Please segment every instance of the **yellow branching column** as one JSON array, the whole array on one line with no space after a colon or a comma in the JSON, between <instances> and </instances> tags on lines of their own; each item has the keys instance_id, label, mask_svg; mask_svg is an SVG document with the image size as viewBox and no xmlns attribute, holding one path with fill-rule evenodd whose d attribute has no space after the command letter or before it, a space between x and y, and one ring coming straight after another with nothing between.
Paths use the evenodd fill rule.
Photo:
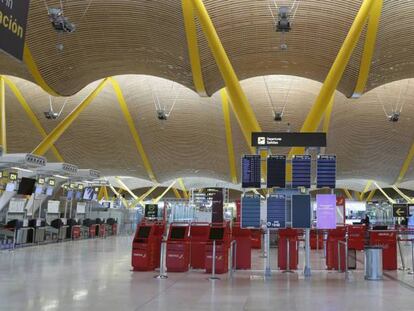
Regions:
<instances>
[{"instance_id":1,"label":"yellow branching column","mask_svg":"<svg viewBox=\"0 0 414 311\"><path fill-rule=\"evenodd\" d=\"M0 140L1 138L0 144L2 148L2 153L7 153L7 140L6 130L7 128L6 123L6 119L5 98L5 82L3 76L0 76L0 127L1 131Z\"/></svg>"}]
</instances>

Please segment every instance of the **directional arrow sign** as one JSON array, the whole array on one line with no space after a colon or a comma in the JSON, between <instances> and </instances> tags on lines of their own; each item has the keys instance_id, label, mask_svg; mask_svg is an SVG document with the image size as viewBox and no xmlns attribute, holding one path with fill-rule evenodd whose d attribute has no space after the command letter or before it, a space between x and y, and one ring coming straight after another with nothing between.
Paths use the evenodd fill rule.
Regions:
<instances>
[{"instance_id":1,"label":"directional arrow sign","mask_svg":"<svg viewBox=\"0 0 414 311\"><path fill-rule=\"evenodd\" d=\"M393 217L408 217L408 205L406 204L393 204Z\"/></svg>"}]
</instances>

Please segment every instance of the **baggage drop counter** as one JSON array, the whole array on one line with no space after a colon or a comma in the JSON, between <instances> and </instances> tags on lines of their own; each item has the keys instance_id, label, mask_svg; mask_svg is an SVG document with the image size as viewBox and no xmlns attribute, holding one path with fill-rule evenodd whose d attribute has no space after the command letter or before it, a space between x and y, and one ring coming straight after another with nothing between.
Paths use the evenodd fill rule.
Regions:
<instances>
[{"instance_id":1,"label":"baggage drop counter","mask_svg":"<svg viewBox=\"0 0 414 311\"><path fill-rule=\"evenodd\" d=\"M335 229L329 229L327 238L326 259L326 265L328 270L338 270L345 271L345 260L343 260L345 257L345 248L341 247L339 241L344 242L346 233L346 227L339 227ZM340 262L342 267L338 267ZM340 255L340 260L339 258Z\"/></svg>"},{"instance_id":2,"label":"baggage drop counter","mask_svg":"<svg viewBox=\"0 0 414 311\"><path fill-rule=\"evenodd\" d=\"M189 232L190 226L187 224L181 224L173 223L170 227L169 234L167 242L166 265L168 272L184 272L188 271L189 267L190 259L190 247Z\"/></svg>"},{"instance_id":3,"label":"baggage drop counter","mask_svg":"<svg viewBox=\"0 0 414 311\"><path fill-rule=\"evenodd\" d=\"M245 270L251 269L251 251L252 247L251 234L251 229L244 229L240 228L240 224L236 223L232 230L232 239L236 241L236 250L237 254L236 259L236 269L247 269Z\"/></svg>"},{"instance_id":4,"label":"baggage drop counter","mask_svg":"<svg viewBox=\"0 0 414 311\"><path fill-rule=\"evenodd\" d=\"M299 249L298 245L299 243L298 238L299 240L299 230L295 229L287 228L289 229L279 229L278 232L279 236L278 247L278 268L281 270L285 270L289 271L298 269L298 265Z\"/></svg>"},{"instance_id":5,"label":"baggage drop counter","mask_svg":"<svg viewBox=\"0 0 414 311\"><path fill-rule=\"evenodd\" d=\"M211 273L213 265L213 260L214 244L215 246L215 273L219 274L228 273L228 261L230 241L230 231L227 225L222 226L211 226L209 233L209 240L206 246L205 253L205 268L207 273Z\"/></svg>"},{"instance_id":6,"label":"baggage drop counter","mask_svg":"<svg viewBox=\"0 0 414 311\"><path fill-rule=\"evenodd\" d=\"M209 223L192 223L190 229L190 264L191 268L196 269L205 269L205 255L206 245L209 239L210 225Z\"/></svg>"},{"instance_id":7,"label":"baggage drop counter","mask_svg":"<svg viewBox=\"0 0 414 311\"><path fill-rule=\"evenodd\" d=\"M162 236L164 232L165 228L165 223L141 223L137 228L133 242L132 253L132 266L134 271L149 271L153 270L159 266L160 260L160 252Z\"/></svg>"},{"instance_id":8,"label":"baggage drop counter","mask_svg":"<svg viewBox=\"0 0 414 311\"><path fill-rule=\"evenodd\" d=\"M382 247L383 259L383 270L397 270L397 231L393 230L370 230L369 232L370 242L370 246L377 246Z\"/></svg>"}]
</instances>

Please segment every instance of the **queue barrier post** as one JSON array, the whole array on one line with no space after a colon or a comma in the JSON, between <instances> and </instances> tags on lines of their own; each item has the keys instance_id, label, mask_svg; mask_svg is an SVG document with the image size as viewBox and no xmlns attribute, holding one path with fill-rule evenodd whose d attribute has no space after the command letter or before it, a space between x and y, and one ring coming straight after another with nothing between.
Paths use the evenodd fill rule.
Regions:
<instances>
[{"instance_id":1,"label":"queue barrier post","mask_svg":"<svg viewBox=\"0 0 414 311\"><path fill-rule=\"evenodd\" d=\"M235 240L233 240L230 245L231 249L230 254L230 259L231 267L230 265L229 276L231 280L233 277L233 275L236 269L237 255L237 241Z\"/></svg>"},{"instance_id":2,"label":"queue barrier post","mask_svg":"<svg viewBox=\"0 0 414 311\"><path fill-rule=\"evenodd\" d=\"M414 239L411 239L411 250L412 268L410 272L409 273L410 275L414 275Z\"/></svg>"},{"instance_id":3,"label":"queue barrier post","mask_svg":"<svg viewBox=\"0 0 414 311\"><path fill-rule=\"evenodd\" d=\"M403 252L401 245L401 240L399 237L397 240L397 244L399 251L399 253L401 260L402 267L400 268L399 269L399 270L404 271L406 271L410 269L406 267L405 260Z\"/></svg>"},{"instance_id":4,"label":"queue barrier post","mask_svg":"<svg viewBox=\"0 0 414 311\"><path fill-rule=\"evenodd\" d=\"M168 277L166 269L166 263L165 265L166 257L166 240L164 239L162 239L161 244L160 264L160 273L157 277L156 275L155 278L160 279L167 279Z\"/></svg>"},{"instance_id":5,"label":"queue barrier post","mask_svg":"<svg viewBox=\"0 0 414 311\"><path fill-rule=\"evenodd\" d=\"M212 272L210 278L209 276L209 280L219 280L220 278L216 276L216 240L213 240L212 260Z\"/></svg>"}]
</instances>

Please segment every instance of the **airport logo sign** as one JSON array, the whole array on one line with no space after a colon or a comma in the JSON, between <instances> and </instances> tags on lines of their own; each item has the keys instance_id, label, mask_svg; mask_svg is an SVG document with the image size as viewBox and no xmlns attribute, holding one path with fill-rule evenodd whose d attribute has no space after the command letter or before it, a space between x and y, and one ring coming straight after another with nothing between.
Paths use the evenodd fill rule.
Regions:
<instances>
[{"instance_id":1,"label":"airport logo sign","mask_svg":"<svg viewBox=\"0 0 414 311\"><path fill-rule=\"evenodd\" d=\"M26 33L28 15L30 3L30 0L0 0L0 49L12 56L21 61L23 60L23 55Z\"/></svg>"}]
</instances>

